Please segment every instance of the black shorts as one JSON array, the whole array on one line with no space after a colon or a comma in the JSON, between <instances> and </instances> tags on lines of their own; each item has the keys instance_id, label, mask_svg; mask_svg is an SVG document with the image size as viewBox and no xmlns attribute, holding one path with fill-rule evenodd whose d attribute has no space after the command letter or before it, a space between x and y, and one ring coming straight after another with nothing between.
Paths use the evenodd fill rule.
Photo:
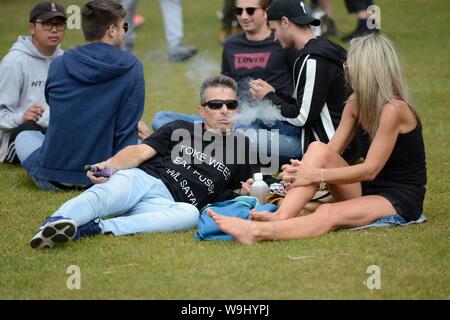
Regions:
<instances>
[{"instance_id":1,"label":"black shorts","mask_svg":"<svg viewBox=\"0 0 450 320\"><path fill-rule=\"evenodd\" d=\"M347 9L349 13L356 13L360 11L366 11L369 6L373 4L373 1L371 0L345 0L345 2Z\"/></svg>"},{"instance_id":2,"label":"black shorts","mask_svg":"<svg viewBox=\"0 0 450 320\"><path fill-rule=\"evenodd\" d=\"M393 206L396 210L398 214L408 222L417 220L423 212L423 205L425 194L425 186L411 185L393 182L387 180L377 179L375 180L362 182L362 195L378 195L387 199Z\"/></svg>"}]
</instances>

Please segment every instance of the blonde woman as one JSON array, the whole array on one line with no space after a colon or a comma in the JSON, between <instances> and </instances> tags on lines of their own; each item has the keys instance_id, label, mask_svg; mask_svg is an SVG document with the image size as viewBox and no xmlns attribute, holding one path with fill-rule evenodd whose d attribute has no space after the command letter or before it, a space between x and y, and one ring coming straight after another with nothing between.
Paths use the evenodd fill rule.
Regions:
<instances>
[{"instance_id":1,"label":"blonde woman","mask_svg":"<svg viewBox=\"0 0 450 320\"><path fill-rule=\"evenodd\" d=\"M370 35L352 40L345 69L354 93L346 104L340 124L332 140L327 145L317 141L310 145L302 161L295 161L283 167L282 177L285 184L289 185L289 191L278 211L274 214L251 212L251 221L221 216L210 210L209 214L223 231L234 236L236 240L244 244L249 244L255 241L268 240L298 239L322 235L335 229L357 227L368 224L381 217L397 214L407 222L418 219L422 212L426 180L426 165L421 123L410 99L407 86L403 78L398 57L390 40L381 35ZM340 156L356 131L363 129L370 139L370 145L363 163L350 166ZM323 183L327 184L335 202L321 205L314 213L307 216L296 217L298 213L313 196L319 185Z\"/></svg>"}]
</instances>

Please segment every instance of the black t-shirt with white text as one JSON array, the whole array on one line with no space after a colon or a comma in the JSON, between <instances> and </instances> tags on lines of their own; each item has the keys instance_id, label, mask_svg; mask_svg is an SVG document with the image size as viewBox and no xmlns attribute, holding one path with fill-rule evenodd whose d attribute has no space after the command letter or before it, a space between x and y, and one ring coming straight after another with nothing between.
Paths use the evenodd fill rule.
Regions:
<instances>
[{"instance_id":1,"label":"black t-shirt with white text","mask_svg":"<svg viewBox=\"0 0 450 320\"><path fill-rule=\"evenodd\" d=\"M175 201L189 203L200 209L209 203L215 202L227 190L233 190L241 187L241 181L245 181L252 176L249 154L249 139L243 135L231 131L229 135L218 134L205 129L201 122L192 123L181 120L176 120L165 125L155 132L143 142L157 151L155 156L141 164L139 168L149 174L162 180L172 195Z\"/></svg>"}]
</instances>

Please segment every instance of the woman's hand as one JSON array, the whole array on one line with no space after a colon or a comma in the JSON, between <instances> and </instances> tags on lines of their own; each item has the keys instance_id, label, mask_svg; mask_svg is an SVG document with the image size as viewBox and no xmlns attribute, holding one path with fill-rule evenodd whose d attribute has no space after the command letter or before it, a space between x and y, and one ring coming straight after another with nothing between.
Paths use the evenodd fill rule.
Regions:
<instances>
[{"instance_id":1,"label":"woman's hand","mask_svg":"<svg viewBox=\"0 0 450 320\"><path fill-rule=\"evenodd\" d=\"M293 187L308 186L320 182L320 169L313 167L302 161L296 160L291 160L291 164L282 166L282 172L280 176L282 179L285 186L288 190Z\"/></svg>"}]
</instances>

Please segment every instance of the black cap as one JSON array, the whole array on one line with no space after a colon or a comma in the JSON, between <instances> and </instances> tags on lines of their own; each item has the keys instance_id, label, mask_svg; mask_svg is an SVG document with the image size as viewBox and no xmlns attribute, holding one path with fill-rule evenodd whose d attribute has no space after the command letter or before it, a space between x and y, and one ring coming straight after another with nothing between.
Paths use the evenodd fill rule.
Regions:
<instances>
[{"instance_id":1,"label":"black cap","mask_svg":"<svg viewBox=\"0 0 450 320\"><path fill-rule=\"evenodd\" d=\"M34 6L30 13L29 22L33 22L37 20L46 21L52 18L57 17L61 17L67 19L65 11L63 6L51 1L45 1L41 2Z\"/></svg>"},{"instance_id":2,"label":"black cap","mask_svg":"<svg viewBox=\"0 0 450 320\"><path fill-rule=\"evenodd\" d=\"M295 24L304 25L310 24L314 26L320 26L320 20L314 18L307 13L306 8L303 1L297 0L275 0L269 7L267 11L267 20L280 20L284 16L286 17Z\"/></svg>"}]
</instances>

